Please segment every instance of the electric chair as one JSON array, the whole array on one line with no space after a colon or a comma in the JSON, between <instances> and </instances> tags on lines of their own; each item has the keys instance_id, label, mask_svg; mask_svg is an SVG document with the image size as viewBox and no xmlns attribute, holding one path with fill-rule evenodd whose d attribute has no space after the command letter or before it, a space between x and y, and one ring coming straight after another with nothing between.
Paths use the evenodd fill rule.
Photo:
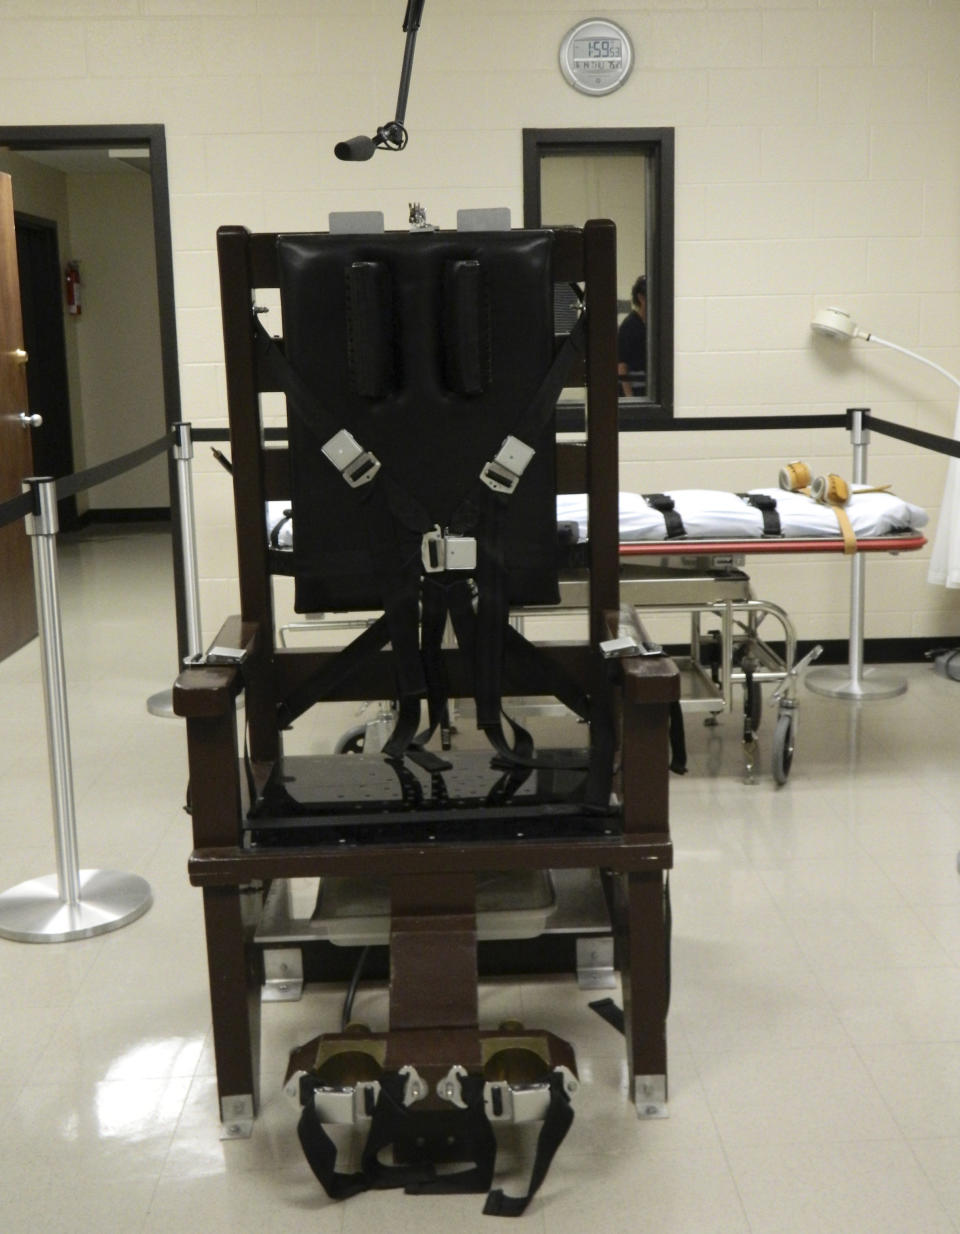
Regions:
<instances>
[{"instance_id":1,"label":"electric chair","mask_svg":"<svg viewBox=\"0 0 960 1234\"><path fill-rule=\"evenodd\" d=\"M619 601L615 227L595 220L582 229L273 235L221 227L218 237L241 603L205 654L186 666L175 684L174 707L187 723L193 842L189 880L202 889L221 1119L248 1132L258 1109L262 960L253 935L265 894L274 880L368 878L389 884L389 1025L383 1034L356 1027L321 1035L291 1056L288 1078L303 1103L299 1134L315 1174L335 1199L375 1185L417 1191L490 1190L496 1122L531 1117L544 1122L528 1196L489 1192L486 1212L522 1213L571 1119L577 1069L573 1047L544 1028L479 1024L476 881L490 871L600 870L623 989L623 1026L632 1097L641 1116L663 1115L667 1096L666 1020L669 988L668 716L679 691L676 668L664 657L630 655L640 641ZM314 704L393 699L395 728L381 753L284 756L284 732ZM289 649L275 637L272 577L292 573L298 612L374 613L359 635L339 649ZM569 582L588 611L585 639L534 643L518 632L516 615L558 604ZM544 696L557 698L579 722L570 747L539 749L509 701ZM339 1174L325 1124L348 1121L370 1128L361 1171ZM586 440L557 443L553 412L562 386L586 387ZM580 544L555 520L557 491L589 493L589 538ZM287 445L266 439L260 396L277 390L287 396ZM554 285L572 284L583 310L569 335L554 336ZM265 528L266 503L289 501L294 548L271 547ZM449 724L451 700L474 700L477 730L472 748L460 749ZM283 337L268 333L254 299L264 288L279 288ZM470 1168L438 1173L435 1165L452 1160Z\"/></svg>"}]
</instances>

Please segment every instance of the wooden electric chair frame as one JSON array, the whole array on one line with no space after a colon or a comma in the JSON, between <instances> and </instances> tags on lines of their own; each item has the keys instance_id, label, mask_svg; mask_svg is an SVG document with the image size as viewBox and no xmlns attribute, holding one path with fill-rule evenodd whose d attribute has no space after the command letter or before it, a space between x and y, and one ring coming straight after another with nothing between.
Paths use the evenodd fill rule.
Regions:
<instances>
[{"instance_id":1,"label":"wooden electric chair frame","mask_svg":"<svg viewBox=\"0 0 960 1234\"><path fill-rule=\"evenodd\" d=\"M401 1061L412 1035L441 1025L448 1035L478 1027L475 875L489 870L599 869L603 874L623 989L626 1049L632 1096L641 1115L663 1114L666 1101L666 1021L669 987L669 915L665 880L673 859L668 820L668 712L679 691L676 668L665 658L638 657L604 663L601 670L614 676L620 764L615 783L623 806L612 833L578 838L479 838L475 841L391 842L245 849L244 828L250 788L238 745L237 697L244 691L252 783L262 787L282 749L276 704L335 652L277 647L264 509L268 500L290 498L288 451L264 444L259 404L267 380L257 369L252 303L257 289L277 287L276 235L225 226L218 238L242 613L228 620L214 642L246 652L242 666L205 663L184 668L174 687L174 711L186 719L194 848L188 866L191 884L202 888L220 1112L225 1127L250 1129L258 1108L262 953L253 940L257 915L271 880L355 874L389 878L391 890L390 1040ZM598 643L610 637L619 613L615 226L607 220L555 234L554 278L583 286L587 313L585 372L568 379L587 388L589 430L586 443L557 443L560 491L589 493L590 643L549 644L549 651L585 684L598 670ZM392 698L395 686L389 651L375 654L333 696L339 700ZM445 651L453 698L471 694L459 649ZM509 694L538 693L510 672Z\"/></svg>"}]
</instances>

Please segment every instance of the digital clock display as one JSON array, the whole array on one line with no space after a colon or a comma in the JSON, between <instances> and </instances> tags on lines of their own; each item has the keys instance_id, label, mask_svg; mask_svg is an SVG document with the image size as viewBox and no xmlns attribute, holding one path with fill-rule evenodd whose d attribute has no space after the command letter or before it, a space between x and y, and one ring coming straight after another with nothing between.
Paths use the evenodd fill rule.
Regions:
<instances>
[{"instance_id":1,"label":"digital clock display","mask_svg":"<svg viewBox=\"0 0 960 1234\"><path fill-rule=\"evenodd\" d=\"M614 91L626 80L632 66L632 48L629 37L621 27L604 19L591 19L580 23L567 33L560 47L560 65L562 73L570 85L584 93L601 96Z\"/></svg>"},{"instance_id":2,"label":"digital clock display","mask_svg":"<svg viewBox=\"0 0 960 1234\"><path fill-rule=\"evenodd\" d=\"M573 63L579 68L588 69L592 68L607 69L619 67L622 60L623 40L610 38L581 38L573 41Z\"/></svg>"}]
</instances>

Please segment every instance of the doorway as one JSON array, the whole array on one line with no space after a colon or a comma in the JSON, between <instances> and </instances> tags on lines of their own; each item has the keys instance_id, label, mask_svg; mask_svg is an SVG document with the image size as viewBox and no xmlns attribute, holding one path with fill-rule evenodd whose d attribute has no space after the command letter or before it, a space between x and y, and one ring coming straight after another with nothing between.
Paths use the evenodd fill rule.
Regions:
<instances>
[{"instance_id":1,"label":"doorway","mask_svg":"<svg viewBox=\"0 0 960 1234\"><path fill-rule=\"evenodd\" d=\"M34 473L57 478L71 474L74 469L73 438L64 328L61 306L59 248L56 221L14 211L24 346L30 361L25 367L29 408L42 414L43 424L31 430ZM61 530L71 530L78 525L76 497L70 496L59 500L58 511Z\"/></svg>"},{"instance_id":2,"label":"doorway","mask_svg":"<svg viewBox=\"0 0 960 1234\"><path fill-rule=\"evenodd\" d=\"M152 216L151 288L159 338L159 358L154 385L160 388L161 411L156 431L140 434L132 446L144 444L181 419L172 253L165 136L163 125L101 125L93 126L34 126L0 127L0 170L3 156L8 153L24 167L23 160L41 165L109 157L141 171ZM169 502L179 651L182 656L187 650L185 604L183 595L179 508L177 504L174 461L168 456L162 504ZM111 441L110 435L96 440L89 459L76 454L71 462L73 470L103 462L124 452L129 446ZM57 260L58 304L63 302L61 282L65 255L61 250ZM143 280L143 273L130 262L122 269L123 278ZM64 461L54 462L48 457L45 469L54 474ZM79 409L68 404L65 412L76 420ZM22 210L42 221L46 211ZM97 405L84 409L84 414L98 417ZM70 444L70 435L64 432L58 445ZM14 172L14 200L18 207L17 176ZM37 442L39 453L45 444Z\"/></svg>"},{"instance_id":3,"label":"doorway","mask_svg":"<svg viewBox=\"0 0 960 1234\"><path fill-rule=\"evenodd\" d=\"M21 326L11 179L0 173L0 504L16 498L20 492L22 478L33 471L30 432L27 422L25 364L26 357ZM37 626L30 547L22 525L13 521L0 528L0 660L11 654L37 635Z\"/></svg>"}]
</instances>

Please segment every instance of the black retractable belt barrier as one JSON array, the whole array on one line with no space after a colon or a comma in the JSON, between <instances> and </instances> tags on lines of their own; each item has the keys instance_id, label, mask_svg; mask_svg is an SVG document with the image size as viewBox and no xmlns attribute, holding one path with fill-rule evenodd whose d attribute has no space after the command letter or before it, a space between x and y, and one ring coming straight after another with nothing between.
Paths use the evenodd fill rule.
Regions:
<instances>
[{"instance_id":1,"label":"black retractable belt barrier","mask_svg":"<svg viewBox=\"0 0 960 1234\"><path fill-rule=\"evenodd\" d=\"M169 447L169 439L166 435L125 455L88 469L54 480L57 499L61 499L97 486L143 464ZM0 528L19 520L35 512L35 497L30 491L0 504Z\"/></svg>"},{"instance_id":2,"label":"black retractable belt barrier","mask_svg":"<svg viewBox=\"0 0 960 1234\"><path fill-rule=\"evenodd\" d=\"M34 507L34 497L31 492L27 492L0 504L0 528L17 521L35 512Z\"/></svg>"},{"instance_id":3,"label":"black retractable belt barrier","mask_svg":"<svg viewBox=\"0 0 960 1234\"><path fill-rule=\"evenodd\" d=\"M897 424L874 416L869 411L863 410L862 420L864 429L873 430L887 436L943 454L960 459L960 441Z\"/></svg>"}]
</instances>

